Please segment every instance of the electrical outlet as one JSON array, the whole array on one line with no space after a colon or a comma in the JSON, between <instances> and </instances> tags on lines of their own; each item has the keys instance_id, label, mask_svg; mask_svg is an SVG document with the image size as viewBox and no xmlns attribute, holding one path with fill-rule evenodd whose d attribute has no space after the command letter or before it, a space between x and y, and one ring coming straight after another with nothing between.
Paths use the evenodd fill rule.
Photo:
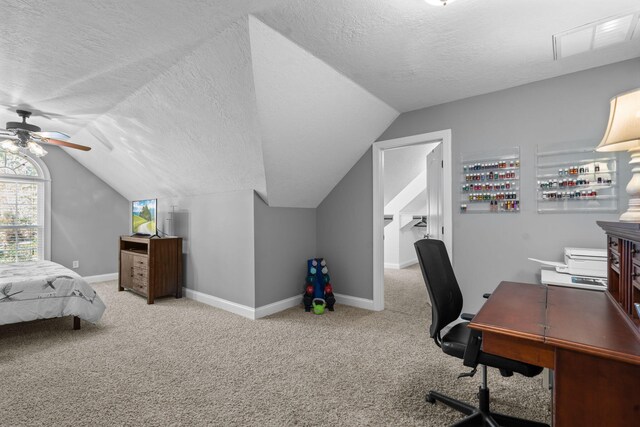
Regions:
<instances>
[{"instance_id":1,"label":"electrical outlet","mask_svg":"<svg viewBox=\"0 0 640 427\"><path fill-rule=\"evenodd\" d=\"M71 268L79 268L79 261L75 260L77 261L73 261L73 267Z\"/></svg>"}]
</instances>

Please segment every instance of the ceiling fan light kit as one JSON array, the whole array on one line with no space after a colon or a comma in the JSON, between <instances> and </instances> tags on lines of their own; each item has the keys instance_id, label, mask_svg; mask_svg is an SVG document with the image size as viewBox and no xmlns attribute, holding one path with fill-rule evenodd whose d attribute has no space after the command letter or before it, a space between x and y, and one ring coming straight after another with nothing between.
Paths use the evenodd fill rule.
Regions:
<instances>
[{"instance_id":1,"label":"ceiling fan light kit","mask_svg":"<svg viewBox=\"0 0 640 427\"><path fill-rule=\"evenodd\" d=\"M20 148L13 140L5 140L0 144L1 148L14 154L18 153Z\"/></svg>"},{"instance_id":2,"label":"ceiling fan light kit","mask_svg":"<svg viewBox=\"0 0 640 427\"><path fill-rule=\"evenodd\" d=\"M29 141L27 144L27 148L28 148L30 152L38 157L41 157L47 154L47 152L42 146L37 143L33 141Z\"/></svg>"},{"instance_id":3,"label":"ceiling fan light kit","mask_svg":"<svg viewBox=\"0 0 640 427\"><path fill-rule=\"evenodd\" d=\"M47 151L43 148L41 144L55 145L82 150L83 151L88 151L92 148L72 143L66 139L70 137L60 132L42 132L40 127L26 122L26 120L33 114L29 111L23 110L16 110L17 114L22 118L22 122L8 122L5 129L0 129L0 139L7 138L0 143L1 148L12 153L24 152L28 151L37 157L41 157L47 154Z\"/></svg>"}]
</instances>

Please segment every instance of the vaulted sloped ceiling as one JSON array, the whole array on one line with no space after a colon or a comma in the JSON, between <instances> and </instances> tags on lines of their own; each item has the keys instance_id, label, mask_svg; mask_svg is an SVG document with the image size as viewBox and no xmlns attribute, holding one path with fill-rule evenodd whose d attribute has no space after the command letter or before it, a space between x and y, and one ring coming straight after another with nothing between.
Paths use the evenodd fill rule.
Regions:
<instances>
[{"instance_id":1,"label":"vaulted sloped ceiling","mask_svg":"<svg viewBox=\"0 0 640 427\"><path fill-rule=\"evenodd\" d=\"M255 18L250 17L252 60L261 128L269 204L273 206L298 207L316 207L364 153L375 139L389 126L399 113L335 70Z\"/></svg>"},{"instance_id":2,"label":"vaulted sloped ceiling","mask_svg":"<svg viewBox=\"0 0 640 427\"><path fill-rule=\"evenodd\" d=\"M129 199L200 194L255 188L272 206L315 207L400 111L419 108L640 56L640 44L632 42L553 62L550 35L599 19L639 9L637 0L565 1L459 0L443 8L429 6L422 0L134 0L55 0L41 1L7 0L0 2L2 21L0 44L0 123L17 120L16 107L34 111L31 121L46 130L57 130L70 134L74 142L92 146L91 152L66 151Z\"/></svg>"},{"instance_id":3,"label":"vaulted sloped ceiling","mask_svg":"<svg viewBox=\"0 0 640 427\"><path fill-rule=\"evenodd\" d=\"M21 107L35 111L31 122L49 130L58 130L72 135L72 141L93 147L91 152L67 151L75 158L129 199L198 194L253 188L265 196L266 186L251 64L248 13L277 3L270 0L210 1L138 0L131 2L108 0L70 2L63 0L44 2L8 1L1 4L4 37L0 38L0 114L0 121L16 120L15 109Z\"/></svg>"},{"instance_id":4,"label":"vaulted sloped ceiling","mask_svg":"<svg viewBox=\"0 0 640 427\"><path fill-rule=\"evenodd\" d=\"M71 153L81 162L130 199L148 197L180 195L185 196L243 189L254 189L265 196L265 176L251 68L248 23L246 18L242 18L211 39L191 50L181 61L138 89L103 116L98 118L74 136L78 141L89 142L95 150L88 153Z\"/></svg>"}]
</instances>

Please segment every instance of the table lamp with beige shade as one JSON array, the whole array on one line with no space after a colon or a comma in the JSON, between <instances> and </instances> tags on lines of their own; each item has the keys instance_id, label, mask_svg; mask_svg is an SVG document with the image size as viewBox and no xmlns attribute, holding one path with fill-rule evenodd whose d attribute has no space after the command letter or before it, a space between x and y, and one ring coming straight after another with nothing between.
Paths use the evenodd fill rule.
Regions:
<instances>
[{"instance_id":1,"label":"table lamp with beige shade","mask_svg":"<svg viewBox=\"0 0 640 427\"><path fill-rule=\"evenodd\" d=\"M627 211L620 216L620 221L629 222L640 222L640 88L615 96L610 103L610 115L608 124L605 134L596 151L602 152L627 151L631 154L632 178L626 188L629 198L629 206Z\"/></svg>"}]
</instances>

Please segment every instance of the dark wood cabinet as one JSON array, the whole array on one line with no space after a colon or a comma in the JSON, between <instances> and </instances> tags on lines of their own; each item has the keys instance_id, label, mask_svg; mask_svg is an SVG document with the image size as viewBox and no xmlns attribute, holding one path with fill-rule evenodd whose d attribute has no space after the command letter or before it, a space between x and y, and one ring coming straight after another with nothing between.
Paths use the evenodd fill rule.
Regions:
<instances>
[{"instance_id":1,"label":"dark wood cabinet","mask_svg":"<svg viewBox=\"0 0 640 427\"><path fill-rule=\"evenodd\" d=\"M155 298L171 295L181 299L182 293L182 238L177 237L159 238L150 238L134 236L121 236L119 244L120 255L119 260L119 291L126 289L130 290L147 298L147 303L153 305Z\"/></svg>"},{"instance_id":2,"label":"dark wood cabinet","mask_svg":"<svg viewBox=\"0 0 640 427\"><path fill-rule=\"evenodd\" d=\"M640 319L634 306L635 302L640 304L640 223L611 222L597 221L598 225L606 232L607 238L608 270L608 286L607 293L615 302L615 306L622 311L636 332L640 333Z\"/></svg>"}]
</instances>

